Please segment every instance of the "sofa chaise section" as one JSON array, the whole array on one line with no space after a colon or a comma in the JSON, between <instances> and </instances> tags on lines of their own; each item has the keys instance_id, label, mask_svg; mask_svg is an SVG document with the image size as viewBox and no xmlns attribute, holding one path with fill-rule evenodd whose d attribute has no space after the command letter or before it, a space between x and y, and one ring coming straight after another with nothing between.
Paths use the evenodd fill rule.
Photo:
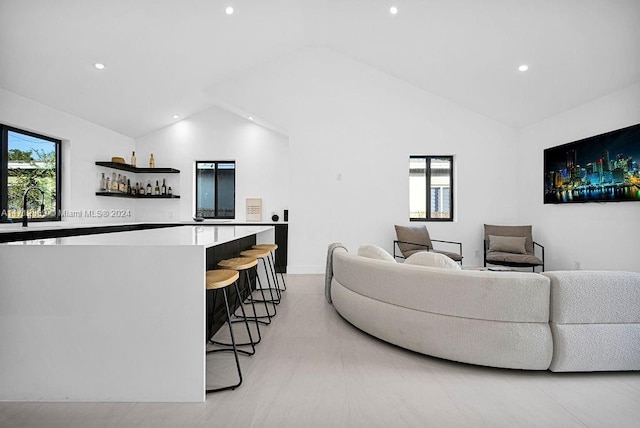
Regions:
<instances>
[{"instance_id":1,"label":"sofa chaise section","mask_svg":"<svg viewBox=\"0 0 640 428\"><path fill-rule=\"evenodd\" d=\"M542 273L551 280L550 311L550 322L554 344L554 351L550 370L556 372L596 371L640 370L640 273L608 271L560 271Z\"/></svg>"}]
</instances>

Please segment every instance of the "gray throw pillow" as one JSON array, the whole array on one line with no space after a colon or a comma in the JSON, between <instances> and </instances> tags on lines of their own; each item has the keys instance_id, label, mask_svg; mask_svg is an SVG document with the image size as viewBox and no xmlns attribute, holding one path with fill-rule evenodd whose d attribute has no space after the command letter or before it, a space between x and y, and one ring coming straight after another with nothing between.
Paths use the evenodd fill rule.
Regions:
<instances>
[{"instance_id":1,"label":"gray throw pillow","mask_svg":"<svg viewBox=\"0 0 640 428\"><path fill-rule=\"evenodd\" d=\"M518 254L526 254L525 241L526 243L526 237L499 236L493 235L489 235L489 252L500 252Z\"/></svg>"}]
</instances>

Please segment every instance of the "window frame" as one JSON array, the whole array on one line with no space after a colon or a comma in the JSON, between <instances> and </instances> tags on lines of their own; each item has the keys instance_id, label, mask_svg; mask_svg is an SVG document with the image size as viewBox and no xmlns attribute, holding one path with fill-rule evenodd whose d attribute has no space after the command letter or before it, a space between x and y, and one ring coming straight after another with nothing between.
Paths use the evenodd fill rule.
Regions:
<instances>
[{"instance_id":1,"label":"window frame","mask_svg":"<svg viewBox=\"0 0 640 428\"><path fill-rule=\"evenodd\" d=\"M194 209L195 215L198 216L198 198L200 187L199 189L198 176L198 164L215 164L214 196L214 208L215 216L202 216L202 218L209 219L235 219L236 207L235 208L236 200L236 174L237 166L235 160L225 160L215 161L195 160L195 186ZM218 214L219 183L218 178L219 164L233 164L234 178L233 197L234 211L232 216L222 216Z\"/></svg>"},{"instance_id":2,"label":"window frame","mask_svg":"<svg viewBox=\"0 0 640 428\"><path fill-rule=\"evenodd\" d=\"M61 221L62 207L61 203L62 201L62 140L7 125L0 124L0 223L5 223L9 220L19 220L19 218L14 218L8 217L8 181L9 176L8 167L8 143L8 133L13 132L44 140L55 143L56 151L56 207L55 216L44 218L29 218L29 222L38 222Z\"/></svg>"},{"instance_id":3,"label":"window frame","mask_svg":"<svg viewBox=\"0 0 640 428\"><path fill-rule=\"evenodd\" d=\"M409 213L409 218L410 222L453 222L455 217L454 202L454 155L410 155L410 164L412 159L421 159L425 160L426 166L425 171L426 193L426 205L425 210L426 214L426 218L421 218L411 217L411 209ZM432 195L431 186L431 159L447 159L450 163L449 182L450 180L449 192L450 214L449 218L432 217L431 206L431 199ZM411 176L411 169L408 174Z\"/></svg>"}]
</instances>

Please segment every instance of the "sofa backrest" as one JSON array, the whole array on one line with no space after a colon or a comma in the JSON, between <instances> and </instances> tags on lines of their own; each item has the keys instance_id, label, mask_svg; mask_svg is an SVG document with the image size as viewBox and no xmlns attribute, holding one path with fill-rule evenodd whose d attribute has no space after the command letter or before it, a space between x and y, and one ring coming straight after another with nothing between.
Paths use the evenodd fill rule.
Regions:
<instances>
[{"instance_id":1,"label":"sofa backrest","mask_svg":"<svg viewBox=\"0 0 640 428\"><path fill-rule=\"evenodd\" d=\"M466 271L387 262L361 257L345 251L334 251L333 256L333 279L352 291L377 300L417 310L452 316L499 321L549 323L549 278L535 273L514 272Z\"/></svg>"}]
</instances>

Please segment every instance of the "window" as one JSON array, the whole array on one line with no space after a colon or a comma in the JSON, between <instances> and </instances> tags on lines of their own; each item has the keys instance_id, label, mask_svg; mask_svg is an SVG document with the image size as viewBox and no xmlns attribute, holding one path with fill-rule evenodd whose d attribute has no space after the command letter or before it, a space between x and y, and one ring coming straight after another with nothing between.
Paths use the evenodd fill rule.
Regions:
<instances>
[{"instance_id":1,"label":"window","mask_svg":"<svg viewBox=\"0 0 640 428\"><path fill-rule=\"evenodd\" d=\"M195 211L197 217L210 218L219 218L230 219L235 218L235 161L196 161L196 204Z\"/></svg>"},{"instance_id":2,"label":"window","mask_svg":"<svg viewBox=\"0 0 640 428\"><path fill-rule=\"evenodd\" d=\"M410 221L453 221L453 156L410 156L409 188L410 192Z\"/></svg>"},{"instance_id":3,"label":"window","mask_svg":"<svg viewBox=\"0 0 640 428\"><path fill-rule=\"evenodd\" d=\"M61 148L61 141L33 133L5 126L0 125L1 136L0 153L0 203L1 213L0 222L21 220L23 216L24 199L26 195L27 209L26 213L31 221L49 221L60 220L61 212L61 196L60 192L61 172L60 160Z\"/></svg>"}]
</instances>

